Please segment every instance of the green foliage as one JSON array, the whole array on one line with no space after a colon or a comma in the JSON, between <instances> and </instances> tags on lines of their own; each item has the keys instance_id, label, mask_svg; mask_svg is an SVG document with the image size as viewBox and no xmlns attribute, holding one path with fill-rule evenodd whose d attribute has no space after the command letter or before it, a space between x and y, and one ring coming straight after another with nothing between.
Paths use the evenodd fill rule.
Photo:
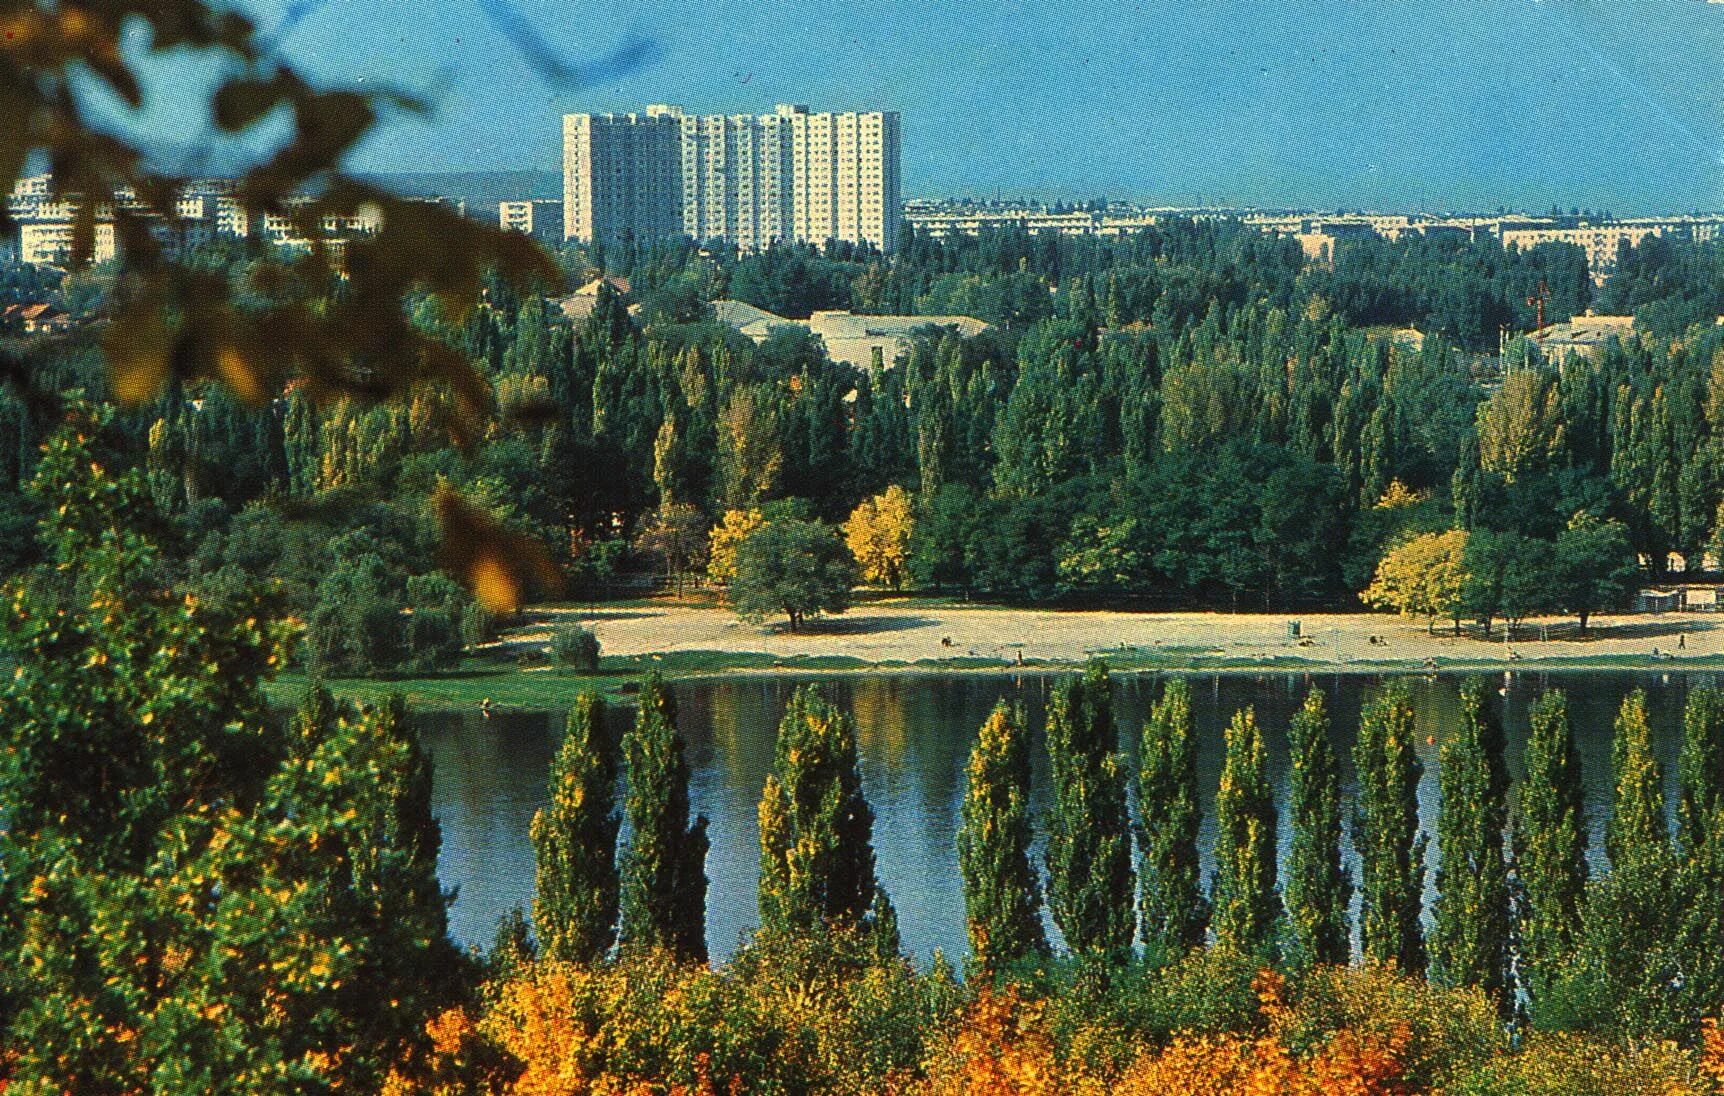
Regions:
<instances>
[{"instance_id":1,"label":"green foliage","mask_svg":"<svg viewBox=\"0 0 1724 1096\"><path fill-rule=\"evenodd\" d=\"M1416 976L1425 972L1426 950L1420 919L1426 839L1418 830L1417 787L1423 769L1415 753L1413 709L1404 688L1391 685L1365 706L1353 755L1359 791L1353 841L1360 859L1361 937L1363 954L1368 963L1393 964L1401 973Z\"/></svg>"},{"instance_id":2,"label":"green foliage","mask_svg":"<svg viewBox=\"0 0 1724 1096\"><path fill-rule=\"evenodd\" d=\"M1208 912L1202 891L1197 843L1201 824L1201 803L1197 784L1196 749L1188 683L1182 677L1169 680L1144 726L1138 779L1140 904L1143 941L1152 954L1175 956L1203 944Z\"/></svg>"},{"instance_id":3,"label":"green foliage","mask_svg":"<svg viewBox=\"0 0 1724 1096\"><path fill-rule=\"evenodd\" d=\"M1644 692L1637 690L1625 698L1616 720L1612 754L1612 810L1605 829L1611 872L1589 884L1580 949L1565 983L1550 995L1554 1006L1546 1010L1563 1026L1583 1025L1626 1033L1675 1033L1682 1024L1676 990L1681 975L1676 943L1681 897L1663 809L1662 768L1653 749Z\"/></svg>"},{"instance_id":4,"label":"green foliage","mask_svg":"<svg viewBox=\"0 0 1724 1096\"><path fill-rule=\"evenodd\" d=\"M1504 846L1508 815L1505 744L1500 720L1490 707L1483 682L1476 679L1463 686L1460 724L1444 741L1440 755L1439 863L1430 947L1432 975L1441 985L1478 987L1507 1014L1513 998L1510 958L1511 915L1509 881Z\"/></svg>"},{"instance_id":5,"label":"green foliage","mask_svg":"<svg viewBox=\"0 0 1724 1096\"><path fill-rule=\"evenodd\" d=\"M1276 810L1268 775L1264 742L1251 707L1236 712L1226 731L1224 760L1216 805L1216 827L1213 931L1218 945L1248 954L1272 955L1281 911L1276 872Z\"/></svg>"},{"instance_id":6,"label":"green foliage","mask_svg":"<svg viewBox=\"0 0 1724 1096\"><path fill-rule=\"evenodd\" d=\"M1022 708L1000 703L981 727L967 767L967 782L957 846L965 898L966 924L973 962L982 970L991 973L1046 954L1048 949L1041 921L1041 887L1030 858L1032 836L1029 812L1030 758Z\"/></svg>"},{"instance_id":7,"label":"green foliage","mask_svg":"<svg viewBox=\"0 0 1724 1096\"><path fill-rule=\"evenodd\" d=\"M1522 980L1530 997L1535 1018L1539 1018L1545 994L1568 965L1580 938L1582 908L1588 876L1587 842L1582 775L1564 694L1554 690L1545 693L1531 710L1531 725L1524 756L1525 777L1518 787L1514 835L1514 868L1519 897L1517 923Z\"/></svg>"},{"instance_id":8,"label":"green foliage","mask_svg":"<svg viewBox=\"0 0 1724 1096\"><path fill-rule=\"evenodd\" d=\"M1093 661L1080 678L1066 678L1057 685L1048 702L1046 736L1052 770L1053 796L1047 818L1047 864L1050 909L1069 949L1081 955L1118 956L1131 948L1135 929L1132 904L1134 886L1123 760L1118 749L1107 666Z\"/></svg>"},{"instance_id":9,"label":"green foliage","mask_svg":"<svg viewBox=\"0 0 1724 1096\"><path fill-rule=\"evenodd\" d=\"M1678 762L1678 799L1676 815L1678 844L1685 854L1692 855L1720 834L1712 828L1718 812L1724 808L1724 695L1715 686L1701 685L1689 692L1684 712L1682 746Z\"/></svg>"},{"instance_id":10,"label":"green foliage","mask_svg":"<svg viewBox=\"0 0 1724 1096\"><path fill-rule=\"evenodd\" d=\"M856 577L854 560L833 529L821 523L790 518L769 521L737 544L735 574L728 591L731 604L743 619L757 622L776 613L785 613L794 632L808 617L841 612L848 607Z\"/></svg>"},{"instance_id":11,"label":"green foliage","mask_svg":"<svg viewBox=\"0 0 1724 1096\"><path fill-rule=\"evenodd\" d=\"M601 643L590 629L578 624L559 625L552 633L551 656L556 664L589 673L598 672Z\"/></svg>"},{"instance_id":12,"label":"green foliage","mask_svg":"<svg viewBox=\"0 0 1724 1096\"><path fill-rule=\"evenodd\" d=\"M688 791L689 771L682 738L676 727L676 704L656 673L648 678L640 690L638 718L622 740L627 767L625 810L631 836L621 859L621 945L625 948L663 948L682 959L703 963L706 958L705 927L707 819L698 815L691 821Z\"/></svg>"},{"instance_id":13,"label":"green foliage","mask_svg":"<svg viewBox=\"0 0 1724 1096\"><path fill-rule=\"evenodd\" d=\"M1344 964L1350 956L1351 943L1348 910L1352 895L1351 880L1342 860L1343 813L1338 760L1330 738L1331 728L1324 692L1313 687L1292 720L1289 731L1290 758L1288 792L1291 838L1283 888L1288 924L1287 956L1295 965Z\"/></svg>"},{"instance_id":14,"label":"green foliage","mask_svg":"<svg viewBox=\"0 0 1724 1096\"><path fill-rule=\"evenodd\" d=\"M564 737L552 765L549 806L535 813L531 828L536 864L533 916L539 943L546 957L569 962L588 962L605 956L615 939L620 887L616 859L616 842L620 819L615 809L615 790L618 774L617 742L607 723L605 703L594 693L582 693L570 711Z\"/></svg>"},{"instance_id":15,"label":"green foliage","mask_svg":"<svg viewBox=\"0 0 1724 1096\"><path fill-rule=\"evenodd\" d=\"M761 840L760 907L762 931L768 935L828 930L859 931L872 937L882 955L895 954L898 947L895 913L876 877L872 839L873 813L861 791L854 723L824 698L815 686L804 686L792 698L778 730L773 769L766 782L759 808Z\"/></svg>"},{"instance_id":16,"label":"green foliage","mask_svg":"<svg viewBox=\"0 0 1724 1096\"><path fill-rule=\"evenodd\" d=\"M459 992L460 964L444 933L444 898L436 884L437 829L429 811L429 767L398 700L354 714L315 691L290 726L269 719L260 685L279 663L287 636L262 605L212 604L164 590L144 484L138 474L113 476L99 453L103 420L78 412L49 443L34 487L49 503L41 532L49 565L13 586L5 627L16 670L0 704L7 738L0 793L7 805L0 940L13 961L0 981L10 1084L22 1091L283 1091L324 1088L376 1089L387 1070L419 1051L425 1022Z\"/></svg>"}]
</instances>

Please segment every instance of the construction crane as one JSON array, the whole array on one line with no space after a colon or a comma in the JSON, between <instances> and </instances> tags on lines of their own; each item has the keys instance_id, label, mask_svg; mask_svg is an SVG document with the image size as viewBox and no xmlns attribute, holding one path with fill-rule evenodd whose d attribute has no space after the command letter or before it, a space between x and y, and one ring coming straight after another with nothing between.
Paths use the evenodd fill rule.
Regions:
<instances>
[{"instance_id":1,"label":"construction crane","mask_svg":"<svg viewBox=\"0 0 1724 1096\"><path fill-rule=\"evenodd\" d=\"M1541 278L1536 292L1526 298L1526 305L1536 308L1536 319L1535 332L1542 330L1545 326L1545 305L1550 299L1550 293L1547 282Z\"/></svg>"}]
</instances>

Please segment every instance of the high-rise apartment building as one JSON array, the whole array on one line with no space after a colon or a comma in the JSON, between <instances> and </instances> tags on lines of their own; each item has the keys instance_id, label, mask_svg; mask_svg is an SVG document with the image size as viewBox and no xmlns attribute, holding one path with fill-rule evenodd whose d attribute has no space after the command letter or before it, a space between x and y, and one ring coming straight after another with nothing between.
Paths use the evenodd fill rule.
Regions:
<instances>
[{"instance_id":1,"label":"high-rise apartment building","mask_svg":"<svg viewBox=\"0 0 1724 1096\"><path fill-rule=\"evenodd\" d=\"M805 106L783 105L763 115L691 115L674 106L654 105L643 115L569 115L565 117L565 225L567 237L584 241L651 240L680 235L700 241L724 241L746 250L762 249L777 239L824 244L835 239L889 249L896 241L900 214L898 114L891 112L812 113ZM674 123L678 174L676 219L666 216L661 176L668 123ZM651 207L652 218L605 216L608 210L631 211Z\"/></svg>"},{"instance_id":2,"label":"high-rise apartment building","mask_svg":"<svg viewBox=\"0 0 1724 1096\"><path fill-rule=\"evenodd\" d=\"M564 117L564 238L608 242L626 239L645 241L674 237L682 233L681 119L671 112L650 111L646 114L571 114Z\"/></svg>"}]
</instances>

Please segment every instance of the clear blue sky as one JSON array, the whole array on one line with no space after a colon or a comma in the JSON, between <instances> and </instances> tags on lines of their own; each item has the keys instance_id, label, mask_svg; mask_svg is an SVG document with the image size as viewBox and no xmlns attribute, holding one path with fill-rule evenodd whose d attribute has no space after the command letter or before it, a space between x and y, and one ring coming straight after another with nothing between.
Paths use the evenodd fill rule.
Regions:
<instances>
[{"instance_id":1,"label":"clear blue sky","mask_svg":"<svg viewBox=\"0 0 1724 1096\"><path fill-rule=\"evenodd\" d=\"M435 104L429 119L393 119L363 149L358 166L374 170L462 170L556 166L559 113L679 102L695 110L762 111L784 100L830 109L885 108L903 112L905 186L908 194L1005 193L1332 206L1463 208L1577 206L1627 211L1724 208L1724 4L1690 0L1039 0L508 0L562 58L588 69L633 39L653 42L642 64L600 69L580 87L548 84L485 11L499 0L326 0L294 25L283 50L310 73L332 80L388 81ZM255 0L244 5L268 27L293 3Z\"/></svg>"}]
</instances>

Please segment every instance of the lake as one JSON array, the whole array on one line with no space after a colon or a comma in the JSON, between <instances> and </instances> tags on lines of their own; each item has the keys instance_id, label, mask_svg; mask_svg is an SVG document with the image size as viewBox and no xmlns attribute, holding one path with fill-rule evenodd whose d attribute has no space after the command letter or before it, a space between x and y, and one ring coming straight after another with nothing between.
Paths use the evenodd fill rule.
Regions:
<instances>
[{"instance_id":1,"label":"lake","mask_svg":"<svg viewBox=\"0 0 1724 1096\"><path fill-rule=\"evenodd\" d=\"M922 961L940 948L956 962L967 953L955 843L967 756L979 725L1002 696L1025 702L1037 745L1034 798L1039 812L1047 795L1047 765L1039 743L1043 702L1058 675L911 674L870 676L725 678L677 684L679 724L688 743L693 807L710 818L708 940L714 959L729 955L757 921L758 797L770 766L777 724L793 688L811 680L857 720L864 790L876 813L875 836L879 874L897 908L904 945ZM562 732L563 712L482 714L471 711L420 713L426 743L435 764L435 807L442 824L441 878L459 892L451 911L451 932L463 944L489 945L499 917L518 904L530 910L534 876L528 822L545 801L548 767ZM1584 768L1596 856L1608 801L1611 723L1623 697L1635 687L1645 688L1669 793L1673 795L1682 708L1689 688L1718 679L1711 673L1573 672L1489 676L1505 720L1511 769L1518 778L1529 704L1548 688L1565 689ZM1253 705L1266 737L1276 784L1284 793L1287 722L1312 686L1328 693L1335 737L1350 779L1350 751L1361 706L1386 680L1377 675L1191 674L1205 800L1219 783L1223 728L1236 709ZM1425 829L1433 834L1437 801L1437 751L1443 732L1456 724L1461 676L1411 677L1424 767L1419 804ZM1114 696L1123 747L1135 762L1137 736L1164 674L1115 674ZM1429 852L1433 875L1436 853L1434 835Z\"/></svg>"}]
</instances>

